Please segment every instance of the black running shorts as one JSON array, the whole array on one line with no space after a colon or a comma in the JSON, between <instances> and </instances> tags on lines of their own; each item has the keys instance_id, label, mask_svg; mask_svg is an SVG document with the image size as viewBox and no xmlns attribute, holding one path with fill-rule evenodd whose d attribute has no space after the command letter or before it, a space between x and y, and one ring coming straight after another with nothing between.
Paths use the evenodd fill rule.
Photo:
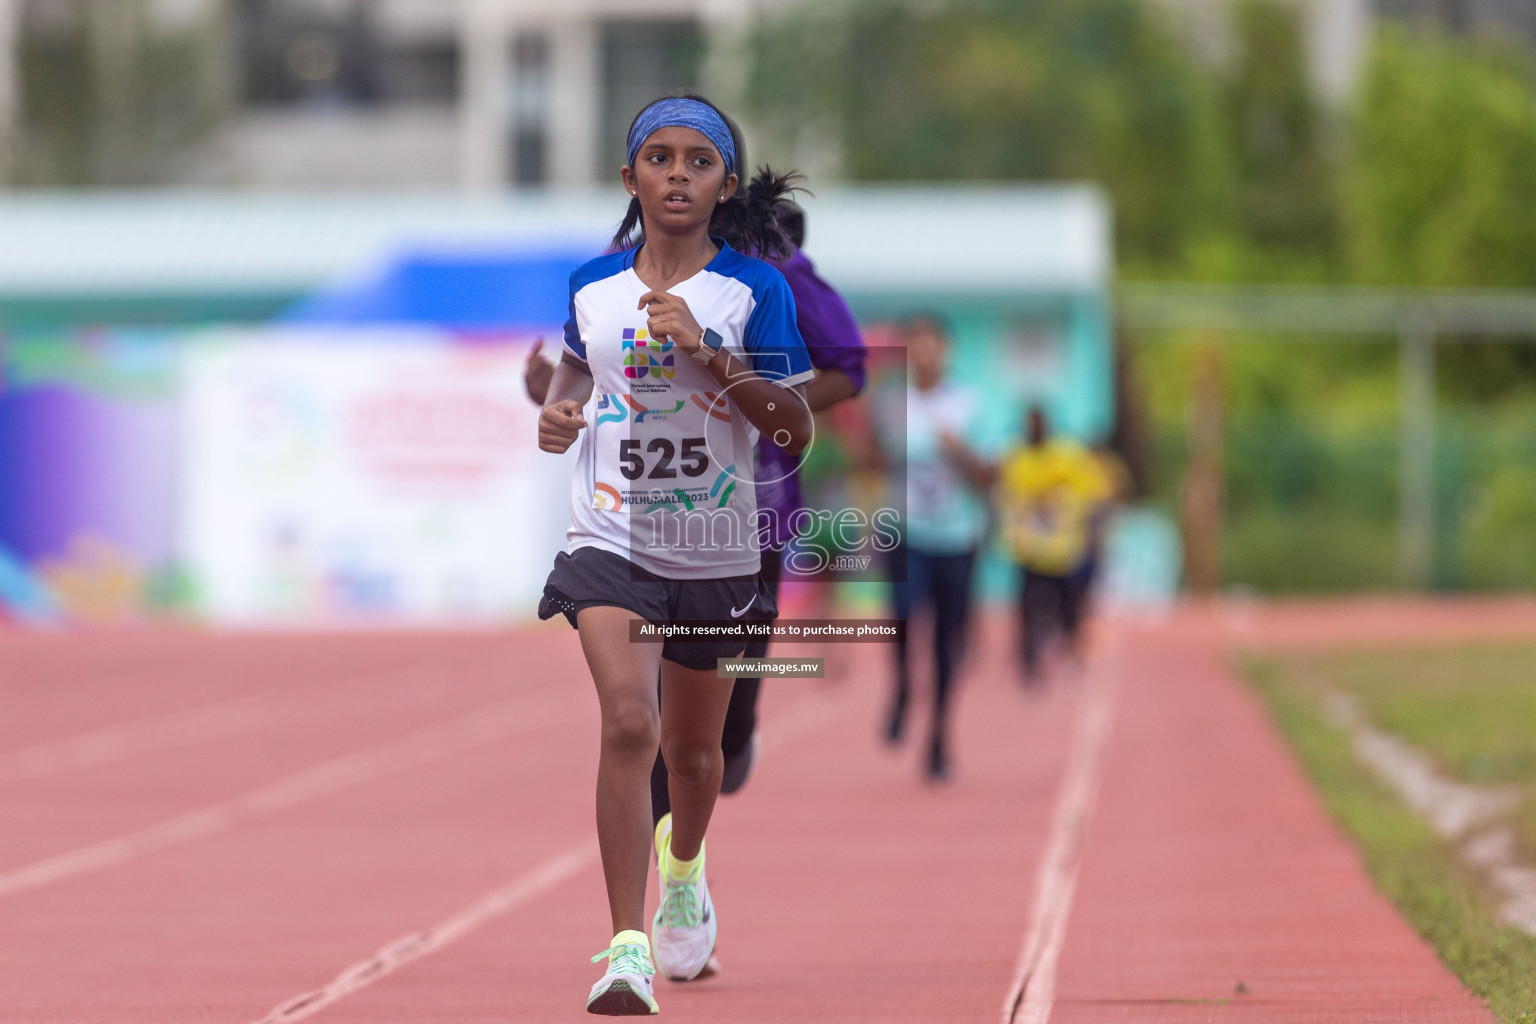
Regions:
<instances>
[{"instance_id":1,"label":"black running shorts","mask_svg":"<svg viewBox=\"0 0 1536 1024\"><path fill-rule=\"evenodd\" d=\"M724 620L763 621L778 617L774 593L759 574L699 580L676 580L657 576L615 553L592 547L580 547L573 553L559 552L545 586L538 613L541 620L563 613L574 628L577 624L577 613L586 607L611 606L624 608L655 624L687 620ZM740 656L746 646L743 640L697 641L667 640L663 643L662 658L692 669L714 669L719 658Z\"/></svg>"}]
</instances>

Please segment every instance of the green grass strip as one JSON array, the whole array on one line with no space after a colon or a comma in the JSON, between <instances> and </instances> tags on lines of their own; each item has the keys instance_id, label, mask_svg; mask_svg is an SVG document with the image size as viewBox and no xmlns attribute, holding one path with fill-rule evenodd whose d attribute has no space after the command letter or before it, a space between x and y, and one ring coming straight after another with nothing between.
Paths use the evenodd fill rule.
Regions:
<instances>
[{"instance_id":1,"label":"green grass strip","mask_svg":"<svg viewBox=\"0 0 1536 1024\"><path fill-rule=\"evenodd\" d=\"M1330 725L1322 714L1316 660L1250 659L1243 667L1313 780L1331 817L1356 841L1371 877L1471 992L1484 1000L1493 1014L1506 1024L1536 1024L1536 939L1495 919L1496 897L1473 872L1456 861L1454 851L1363 766L1354 755L1349 734Z\"/></svg>"}]
</instances>

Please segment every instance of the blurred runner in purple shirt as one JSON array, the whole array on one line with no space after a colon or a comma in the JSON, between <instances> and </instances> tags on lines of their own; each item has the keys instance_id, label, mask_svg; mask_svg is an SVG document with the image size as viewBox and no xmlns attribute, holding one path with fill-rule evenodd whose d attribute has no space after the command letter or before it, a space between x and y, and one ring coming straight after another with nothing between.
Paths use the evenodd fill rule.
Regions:
<instances>
[{"instance_id":1,"label":"blurred runner in purple shirt","mask_svg":"<svg viewBox=\"0 0 1536 1024\"><path fill-rule=\"evenodd\" d=\"M866 385L865 348L851 311L838 293L817 274L810 260L798 248L786 261L771 261L787 279L796 302L797 324L818 377L806 388L813 413L861 393ZM775 524L769 546L780 553L791 535L788 526L793 514L804 506L798 471L799 460L764 438L757 446L757 508L774 510ZM798 213L786 234L803 238L803 216Z\"/></svg>"},{"instance_id":2,"label":"blurred runner in purple shirt","mask_svg":"<svg viewBox=\"0 0 1536 1024\"><path fill-rule=\"evenodd\" d=\"M801 249L804 241L804 214L798 207L790 206L780 211L780 224L797 248L787 260L768 260L783 273L795 298L797 325L817 376L805 388L813 414L862 393L866 383L865 348L856 322L844 299L819 275ZM772 510L759 570L777 595L785 547L791 536L790 523L795 512L805 507L799 477L800 460L763 437L756 446L756 494L759 511ZM741 788L748 776L757 750L757 704L761 678L736 679L721 739L725 763L720 792L730 794ZM670 809L666 768L659 753L652 776L653 817L657 820ZM742 655L748 659L766 657L768 641L752 641Z\"/></svg>"}]
</instances>

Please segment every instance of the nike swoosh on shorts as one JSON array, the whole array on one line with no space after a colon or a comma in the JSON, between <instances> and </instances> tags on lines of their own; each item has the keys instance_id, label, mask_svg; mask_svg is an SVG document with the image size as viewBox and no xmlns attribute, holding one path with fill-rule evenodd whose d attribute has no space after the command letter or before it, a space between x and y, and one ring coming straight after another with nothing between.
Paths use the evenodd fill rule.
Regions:
<instances>
[{"instance_id":1,"label":"nike swoosh on shorts","mask_svg":"<svg viewBox=\"0 0 1536 1024\"><path fill-rule=\"evenodd\" d=\"M747 612L755 601L756 595L754 594L747 604L739 610L733 608L729 611L733 618L739 618Z\"/></svg>"}]
</instances>

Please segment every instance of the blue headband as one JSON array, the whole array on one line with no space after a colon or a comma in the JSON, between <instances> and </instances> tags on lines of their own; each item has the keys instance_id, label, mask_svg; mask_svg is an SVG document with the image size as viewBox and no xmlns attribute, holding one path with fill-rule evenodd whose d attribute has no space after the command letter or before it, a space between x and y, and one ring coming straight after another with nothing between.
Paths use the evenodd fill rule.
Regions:
<instances>
[{"instance_id":1,"label":"blue headband","mask_svg":"<svg viewBox=\"0 0 1536 1024\"><path fill-rule=\"evenodd\" d=\"M649 136L661 128L675 126L693 129L704 135L717 149L726 165L727 174L736 173L736 154L733 136L723 117L709 105L700 101L686 98L669 98L656 101L640 113L630 131L627 142L627 164L634 167L639 150Z\"/></svg>"}]
</instances>

